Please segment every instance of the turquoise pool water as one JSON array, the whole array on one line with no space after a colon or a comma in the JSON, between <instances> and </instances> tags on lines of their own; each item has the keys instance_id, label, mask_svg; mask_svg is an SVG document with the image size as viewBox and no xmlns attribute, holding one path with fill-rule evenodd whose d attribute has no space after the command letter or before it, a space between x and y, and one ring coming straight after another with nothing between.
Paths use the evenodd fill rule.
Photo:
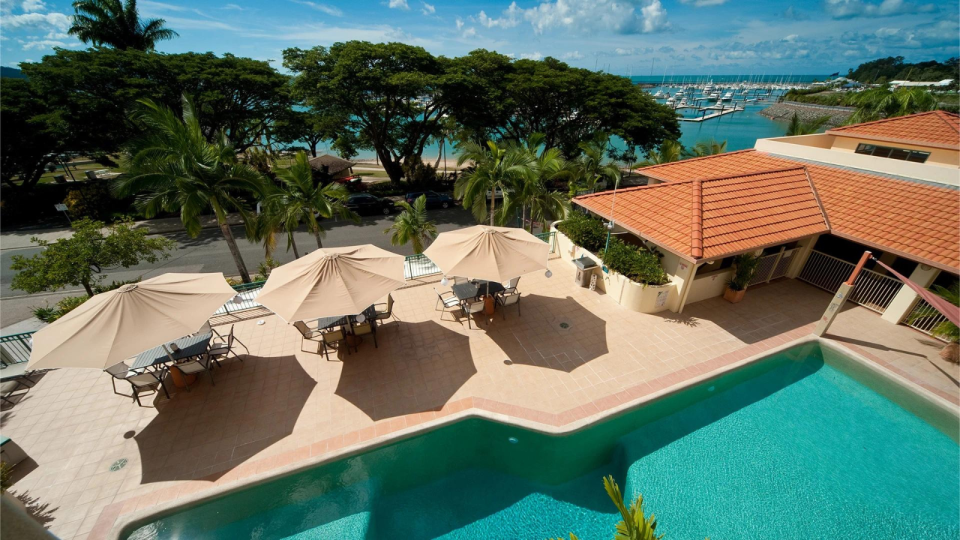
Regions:
<instances>
[{"instance_id":1,"label":"turquoise pool water","mask_svg":"<svg viewBox=\"0 0 960 540\"><path fill-rule=\"evenodd\" d=\"M405 538L550 538L576 533L581 539L608 539L618 518L602 487L601 477L611 473L631 497L640 491L666 539L835 538L860 539L899 538L956 539L960 533L960 460L956 418L828 349L809 343L573 434L559 438L478 419L465 420L410 439L266 483L133 527L127 538L299 538Z\"/></svg>"}]
</instances>

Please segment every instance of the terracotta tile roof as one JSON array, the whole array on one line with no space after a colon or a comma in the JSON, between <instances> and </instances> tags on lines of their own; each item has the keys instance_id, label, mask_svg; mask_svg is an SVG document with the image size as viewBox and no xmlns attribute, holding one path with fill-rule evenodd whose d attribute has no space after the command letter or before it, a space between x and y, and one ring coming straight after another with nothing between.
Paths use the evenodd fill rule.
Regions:
<instances>
[{"instance_id":1,"label":"terracotta tile roof","mask_svg":"<svg viewBox=\"0 0 960 540\"><path fill-rule=\"evenodd\" d=\"M953 149L960 149L960 116L942 111L933 111L834 128L827 130L827 134L839 136L855 137L879 141L894 142Z\"/></svg>"},{"instance_id":2,"label":"terracotta tile roof","mask_svg":"<svg viewBox=\"0 0 960 540\"><path fill-rule=\"evenodd\" d=\"M824 165L805 163L809 175L821 200L833 233L880 250L893 253L956 273L960 268L960 193L954 189ZM667 182L686 181L697 178L705 178L733 170L745 174L782 169L786 166L798 166L801 162L750 150L746 150L640 169L638 173Z\"/></svg>"},{"instance_id":3,"label":"terracotta tile roof","mask_svg":"<svg viewBox=\"0 0 960 540\"><path fill-rule=\"evenodd\" d=\"M826 233L829 229L812 184L803 168L794 164L793 168L761 173L721 178L699 179L618 190L613 219L620 225L690 260L713 259L795 240L814 234ZM613 192L605 192L574 198L577 204L609 219Z\"/></svg>"}]
</instances>

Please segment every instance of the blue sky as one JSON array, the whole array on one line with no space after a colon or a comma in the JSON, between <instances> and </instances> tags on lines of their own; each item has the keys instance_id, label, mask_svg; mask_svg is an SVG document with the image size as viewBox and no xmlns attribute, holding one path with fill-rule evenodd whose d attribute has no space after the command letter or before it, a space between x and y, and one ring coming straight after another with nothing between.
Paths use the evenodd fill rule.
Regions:
<instances>
[{"instance_id":1,"label":"blue sky","mask_svg":"<svg viewBox=\"0 0 960 540\"><path fill-rule=\"evenodd\" d=\"M159 50L166 52L202 51L225 52L271 61L279 68L283 48L308 47L355 39L374 41L400 41L425 47L435 54L460 55L478 47L519 57L540 58L551 55L581 67L605 69L618 74L829 74L881 56L902 55L909 61L944 59L960 54L960 0L829 0L801 2L774 0L489 0L470 2L454 0L280 0L264 1L242 0L139 0L141 16L165 18L169 26L180 33L180 38L160 44ZM66 33L72 11L69 1L29 0L0 0L0 63L12 67L23 61L37 61L56 47L78 48L84 46Z\"/></svg>"}]
</instances>

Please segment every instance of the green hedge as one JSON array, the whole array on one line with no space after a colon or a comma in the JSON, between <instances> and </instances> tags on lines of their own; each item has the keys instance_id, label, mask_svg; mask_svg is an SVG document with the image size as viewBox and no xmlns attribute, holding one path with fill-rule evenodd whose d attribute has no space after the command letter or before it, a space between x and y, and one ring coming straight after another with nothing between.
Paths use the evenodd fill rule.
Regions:
<instances>
[{"instance_id":1,"label":"green hedge","mask_svg":"<svg viewBox=\"0 0 960 540\"><path fill-rule=\"evenodd\" d=\"M606 243L607 230L603 222L578 212L573 212L567 219L558 225L558 229L577 245L593 253L597 254L608 268L627 277L633 281L646 285L664 285L670 280L660 263L660 254L648 249L628 244L613 236L608 247Z\"/></svg>"}]
</instances>

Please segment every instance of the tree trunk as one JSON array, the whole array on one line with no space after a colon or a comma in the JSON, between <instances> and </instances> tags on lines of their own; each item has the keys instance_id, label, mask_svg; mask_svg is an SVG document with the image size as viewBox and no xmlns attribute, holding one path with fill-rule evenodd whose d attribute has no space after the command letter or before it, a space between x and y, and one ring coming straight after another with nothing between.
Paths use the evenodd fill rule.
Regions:
<instances>
[{"instance_id":1,"label":"tree trunk","mask_svg":"<svg viewBox=\"0 0 960 540\"><path fill-rule=\"evenodd\" d=\"M290 235L290 243L295 256L295 259L299 259L299 255L295 239L292 233Z\"/></svg>"},{"instance_id":2,"label":"tree trunk","mask_svg":"<svg viewBox=\"0 0 960 540\"><path fill-rule=\"evenodd\" d=\"M315 236L318 248L318 249L322 249L323 247L320 234L319 228L318 228L313 231L314 236Z\"/></svg>"},{"instance_id":3,"label":"tree trunk","mask_svg":"<svg viewBox=\"0 0 960 540\"><path fill-rule=\"evenodd\" d=\"M251 279L243 260L231 230L226 220L219 222L220 229L227 243L243 282L246 283L250 283Z\"/></svg>"},{"instance_id":4,"label":"tree trunk","mask_svg":"<svg viewBox=\"0 0 960 540\"><path fill-rule=\"evenodd\" d=\"M440 142L440 146L437 159L434 166L434 169L438 169L441 160L443 155L444 145L444 139L445 138L441 137Z\"/></svg>"},{"instance_id":5,"label":"tree trunk","mask_svg":"<svg viewBox=\"0 0 960 540\"><path fill-rule=\"evenodd\" d=\"M496 185L491 190L491 196L490 219L490 225L494 227L495 217L495 197Z\"/></svg>"},{"instance_id":6,"label":"tree trunk","mask_svg":"<svg viewBox=\"0 0 960 540\"><path fill-rule=\"evenodd\" d=\"M85 290L88 296L91 297L95 294L89 282L85 281L81 283Z\"/></svg>"}]
</instances>

